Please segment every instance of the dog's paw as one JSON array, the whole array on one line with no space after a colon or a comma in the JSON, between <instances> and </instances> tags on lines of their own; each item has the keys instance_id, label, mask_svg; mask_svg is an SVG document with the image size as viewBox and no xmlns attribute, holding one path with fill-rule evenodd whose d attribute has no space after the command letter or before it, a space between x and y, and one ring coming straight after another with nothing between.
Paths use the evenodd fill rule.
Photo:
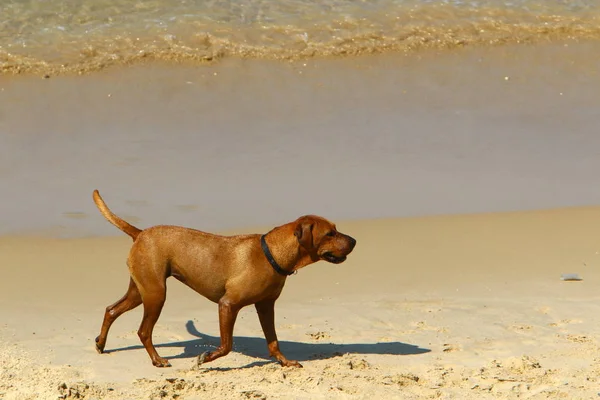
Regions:
<instances>
[{"instance_id":1,"label":"dog's paw","mask_svg":"<svg viewBox=\"0 0 600 400\"><path fill-rule=\"evenodd\" d=\"M303 368L303 367L298 361L292 360L285 360L280 362L283 367L288 367Z\"/></svg>"},{"instance_id":2,"label":"dog's paw","mask_svg":"<svg viewBox=\"0 0 600 400\"><path fill-rule=\"evenodd\" d=\"M197 367L198 367L204 363L209 354L209 352L208 351L201 354L197 357Z\"/></svg>"},{"instance_id":3,"label":"dog's paw","mask_svg":"<svg viewBox=\"0 0 600 400\"><path fill-rule=\"evenodd\" d=\"M161 357L156 358L158 359L153 359L152 361L153 365L160 368L171 367L171 365L169 361L168 360Z\"/></svg>"},{"instance_id":4,"label":"dog's paw","mask_svg":"<svg viewBox=\"0 0 600 400\"><path fill-rule=\"evenodd\" d=\"M104 344L100 344L100 337L96 337L95 342L95 346L96 350L99 354L103 354L104 352Z\"/></svg>"}]
</instances>

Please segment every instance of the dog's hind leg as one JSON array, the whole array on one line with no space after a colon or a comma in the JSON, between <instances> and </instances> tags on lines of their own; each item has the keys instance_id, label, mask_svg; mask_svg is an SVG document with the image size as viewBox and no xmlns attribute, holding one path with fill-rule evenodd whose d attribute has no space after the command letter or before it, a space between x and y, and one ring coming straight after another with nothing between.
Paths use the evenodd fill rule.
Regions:
<instances>
[{"instance_id":1,"label":"dog's hind leg","mask_svg":"<svg viewBox=\"0 0 600 400\"><path fill-rule=\"evenodd\" d=\"M136 285L132 279L130 278L129 287L125 295L119 300L106 308L103 322L100 334L95 340L96 344L96 349L99 353L103 353L106 343L108 333L111 326L118 317L124 313L138 306L143 302L139 291Z\"/></svg>"},{"instance_id":2,"label":"dog's hind leg","mask_svg":"<svg viewBox=\"0 0 600 400\"><path fill-rule=\"evenodd\" d=\"M155 286L152 291L145 292L143 297L144 313L143 318L138 333L140 339L151 359L154 366L159 367L171 367L170 363L165 359L159 356L153 344L152 337L153 329L158 319L165 301L166 295L166 285L164 281L160 288Z\"/></svg>"}]
</instances>

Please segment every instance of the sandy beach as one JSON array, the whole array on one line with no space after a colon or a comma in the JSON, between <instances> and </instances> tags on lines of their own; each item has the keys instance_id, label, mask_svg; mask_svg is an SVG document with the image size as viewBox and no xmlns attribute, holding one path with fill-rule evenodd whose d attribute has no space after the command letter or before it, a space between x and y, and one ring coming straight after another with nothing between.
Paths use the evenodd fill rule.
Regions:
<instances>
[{"instance_id":1,"label":"sandy beach","mask_svg":"<svg viewBox=\"0 0 600 400\"><path fill-rule=\"evenodd\" d=\"M594 207L528 212L379 220L339 223L339 228L354 233L360 245L346 263L336 266L319 263L290 278L277 307L277 326L284 353L303 362L304 369L283 368L267 359L266 347L254 309L243 309L235 329L234 353L198 369L194 367L196 355L218 344L217 307L175 281L169 281L168 301L154 333L159 352L172 361L172 369L153 368L135 333L142 313L138 308L118 320L109 337L109 354L97 355L93 343L105 305L119 298L128 280L123 260L129 245L129 238L58 239L38 238L5 238L0 241L0 263L13 266L4 270L2 284L0 360L2 364L0 392L3 399L108 398L240 398L394 398L399 399L450 398L595 398L598 391L598 360L600 257L599 252L600 208ZM563 273L578 273L583 281L564 282L560 279Z\"/></svg>"},{"instance_id":2,"label":"sandy beach","mask_svg":"<svg viewBox=\"0 0 600 400\"><path fill-rule=\"evenodd\" d=\"M391 55L278 63L264 60L231 60L205 66L146 64L104 70L90 76L0 76L0 363L0 399L367 399L589 399L598 397L600 311L600 211L598 107L600 97L596 42L424 52L417 56ZM176 281L169 281L167 301L153 335L159 352L174 365L168 369L153 368L137 336L141 307L119 318L108 337L107 354L98 355L93 346L106 306L117 300L127 288L128 272L125 263L131 240L102 219L90 197L97 187L115 212L141 228L167 223L221 233L262 232L307 213L322 214L358 240L357 248L343 265L315 264L290 277L276 307L276 327L284 354L303 363L304 369L282 368L270 359L254 308L243 309L236 324L232 354L196 369L196 355L219 344L217 307ZM579 274L581 281L562 281L561 274Z\"/></svg>"}]
</instances>

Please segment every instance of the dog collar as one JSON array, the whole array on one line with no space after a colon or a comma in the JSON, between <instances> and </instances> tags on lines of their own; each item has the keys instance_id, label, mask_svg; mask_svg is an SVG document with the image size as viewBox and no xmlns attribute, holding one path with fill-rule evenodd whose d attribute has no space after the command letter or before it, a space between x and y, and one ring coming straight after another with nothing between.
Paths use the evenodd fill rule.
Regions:
<instances>
[{"instance_id":1,"label":"dog collar","mask_svg":"<svg viewBox=\"0 0 600 400\"><path fill-rule=\"evenodd\" d=\"M296 272L294 271L287 271L281 268L274 258L267 245L265 238L266 235L262 235L260 239L263 252L273 269L279 274L284 276L288 276L293 274Z\"/></svg>"}]
</instances>

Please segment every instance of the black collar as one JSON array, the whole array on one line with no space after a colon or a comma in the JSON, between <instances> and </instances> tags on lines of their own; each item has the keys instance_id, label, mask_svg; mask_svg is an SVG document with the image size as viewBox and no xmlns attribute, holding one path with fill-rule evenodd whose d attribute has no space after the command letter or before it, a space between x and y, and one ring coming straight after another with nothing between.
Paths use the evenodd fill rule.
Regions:
<instances>
[{"instance_id":1,"label":"black collar","mask_svg":"<svg viewBox=\"0 0 600 400\"><path fill-rule=\"evenodd\" d=\"M281 268L277 262L275 260L267 245L265 238L266 235L262 235L260 239L261 242L261 246L265 256L275 271L279 274L284 276L288 276L293 274L296 272L294 271L287 271Z\"/></svg>"}]
</instances>

